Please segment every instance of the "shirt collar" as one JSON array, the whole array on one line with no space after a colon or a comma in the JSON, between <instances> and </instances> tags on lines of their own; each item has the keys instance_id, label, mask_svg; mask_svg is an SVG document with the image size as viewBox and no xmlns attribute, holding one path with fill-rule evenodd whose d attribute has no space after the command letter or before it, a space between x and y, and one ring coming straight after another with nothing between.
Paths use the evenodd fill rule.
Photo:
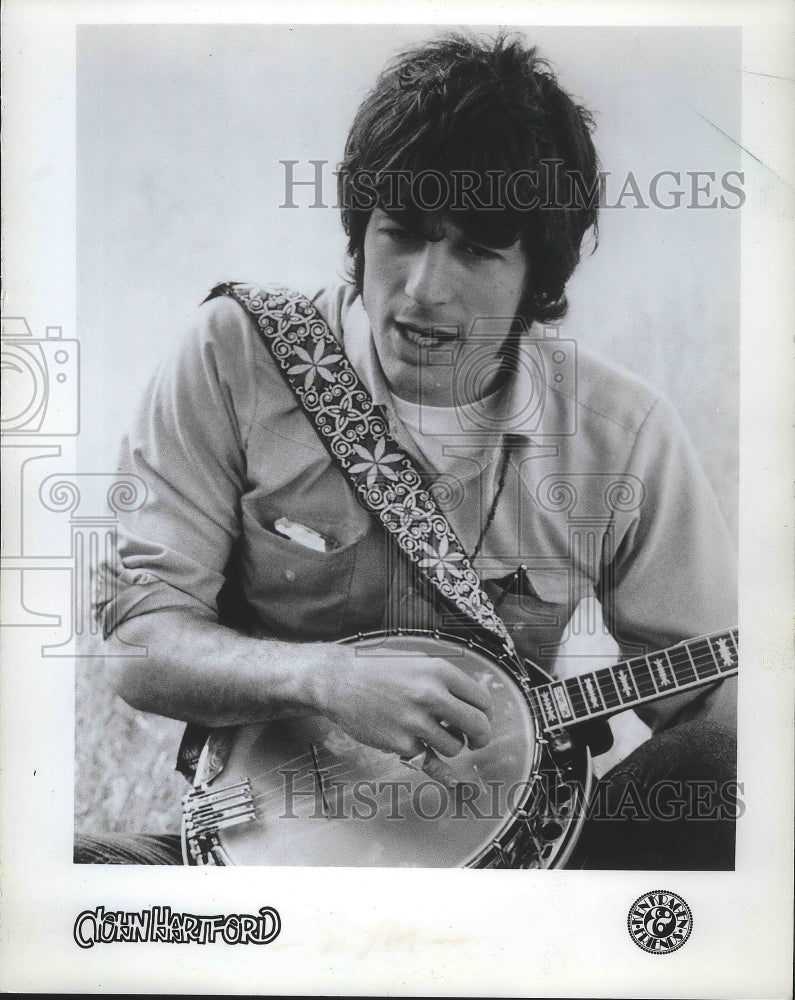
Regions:
<instances>
[{"instance_id":1,"label":"shirt collar","mask_svg":"<svg viewBox=\"0 0 795 1000\"><path fill-rule=\"evenodd\" d=\"M374 403L387 407L391 402L391 394L387 384L374 346L370 324L360 296L356 296L342 315L342 331L343 347L348 358L370 393Z\"/></svg>"},{"instance_id":2,"label":"shirt collar","mask_svg":"<svg viewBox=\"0 0 795 1000\"><path fill-rule=\"evenodd\" d=\"M561 416L572 412L576 404L575 382L576 370L576 349L573 341L550 337L537 337L538 327L533 325L530 336L522 334L516 354L516 366L503 392L499 394L500 410L486 419L476 407L472 414L472 432L484 435L508 433L530 439L556 433ZM343 345L348 358L367 388L376 404L392 409L392 395L387 384L374 346L371 328L361 297L357 295L349 301L341 316Z\"/></svg>"}]
</instances>

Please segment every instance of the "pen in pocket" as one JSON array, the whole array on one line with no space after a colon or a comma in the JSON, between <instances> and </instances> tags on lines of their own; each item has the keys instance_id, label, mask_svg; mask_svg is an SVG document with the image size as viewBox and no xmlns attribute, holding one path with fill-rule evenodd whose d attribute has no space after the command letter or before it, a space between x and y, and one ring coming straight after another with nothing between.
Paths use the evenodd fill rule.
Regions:
<instances>
[{"instance_id":1,"label":"pen in pocket","mask_svg":"<svg viewBox=\"0 0 795 1000\"><path fill-rule=\"evenodd\" d=\"M336 547L335 543L313 529L284 517L280 517L274 523L274 530L281 535L307 548L322 552L328 551Z\"/></svg>"}]
</instances>

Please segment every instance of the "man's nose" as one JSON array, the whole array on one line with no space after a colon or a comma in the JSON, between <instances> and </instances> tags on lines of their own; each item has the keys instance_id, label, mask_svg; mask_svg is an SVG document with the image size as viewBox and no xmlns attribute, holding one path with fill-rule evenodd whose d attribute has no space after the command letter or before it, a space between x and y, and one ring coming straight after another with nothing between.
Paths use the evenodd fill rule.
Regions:
<instances>
[{"instance_id":1,"label":"man's nose","mask_svg":"<svg viewBox=\"0 0 795 1000\"><path fill-rule=\"evenodd\" d=\"M446 303L450 298L452 277L449 258L443 243L427 242L422 250L417 252L411 261L405 285L406 294L419 305L425 307L436 306Z\"/></svg>"}]
</instances>

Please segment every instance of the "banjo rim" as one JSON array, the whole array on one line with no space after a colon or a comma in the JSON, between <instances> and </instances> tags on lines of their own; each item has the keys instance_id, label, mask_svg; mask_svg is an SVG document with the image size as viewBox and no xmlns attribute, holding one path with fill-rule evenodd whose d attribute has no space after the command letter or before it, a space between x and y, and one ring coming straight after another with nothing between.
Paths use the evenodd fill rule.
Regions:
<instances>
[{"instance_id":1,"label":"banjo rim","mask_svg":"<svg viewBox=\"0 0 795 1000\"><path fill-rule=\"evenodd\" d=\"M515 687L514 699L524 707L532 733L532 747L527 749L531 760L530 771L524 782L525 790L509 811L491 831L488 842L482 843L469 854L449 867L472 868L492 867L495 861L504 860L506 853L514 849L515 843L530 834L528 805L536 798L546 741L539 710L529 695L533 682L530 674L506 655L499 656L478 641L440 630L412 629L383 629L359 633L336 640L341 645L353 645L384 640L417 639L454 646L484 659L492 671L502 671ZM236 862L230 852L222 829L207 832L198 837L189 832L187 811L183 808L181 836L184 863L191 866L208 864L225 866L250 865L250 862ZM577 776L578 801L552 855L553 864L538 867L562 867L571 855L585 817L583 806L588 799L592 782L591 756L586 747L582 747L583 756ZM213 784L224 774L222 770L206 782L194 781L194 790L213 789ZM543 669L526 659L527 664L540 674L548 676ZM504 867L528 867L520 863ZM197 779L203 769L199 763ZM188 793L182 802L187 801L192 793ZM296 867L306 866L296 861Z\"/></svg>"}]
</instances>

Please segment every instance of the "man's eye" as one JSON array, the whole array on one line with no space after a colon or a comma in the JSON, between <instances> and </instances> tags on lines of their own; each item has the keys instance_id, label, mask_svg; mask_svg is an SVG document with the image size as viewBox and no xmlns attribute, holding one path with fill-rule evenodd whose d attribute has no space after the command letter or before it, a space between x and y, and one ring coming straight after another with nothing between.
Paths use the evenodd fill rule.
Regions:
<instances>
[{"instance_id":1,"label":"man's eye","mask_svg":"<svg viewBox=\"0 0 795 1000\"><path fill-rule=\"evenodd\" d=\"M382 227L381 232L385 234L395 242L404 243L410 242L419 238L409 230L402 227L393 227Z\"/></svg>"},{"instance_id":2,"label":"man's eye","mask_svg":"<svg viewBox=\"0 0 795 1000\"><path fill-rule=\"evenodd\" d=\"M467 243L464 247L466 255L477 260L488 260L497 258L498 254L491 250L477 244Z\"/></svg>"}]
</instances>

